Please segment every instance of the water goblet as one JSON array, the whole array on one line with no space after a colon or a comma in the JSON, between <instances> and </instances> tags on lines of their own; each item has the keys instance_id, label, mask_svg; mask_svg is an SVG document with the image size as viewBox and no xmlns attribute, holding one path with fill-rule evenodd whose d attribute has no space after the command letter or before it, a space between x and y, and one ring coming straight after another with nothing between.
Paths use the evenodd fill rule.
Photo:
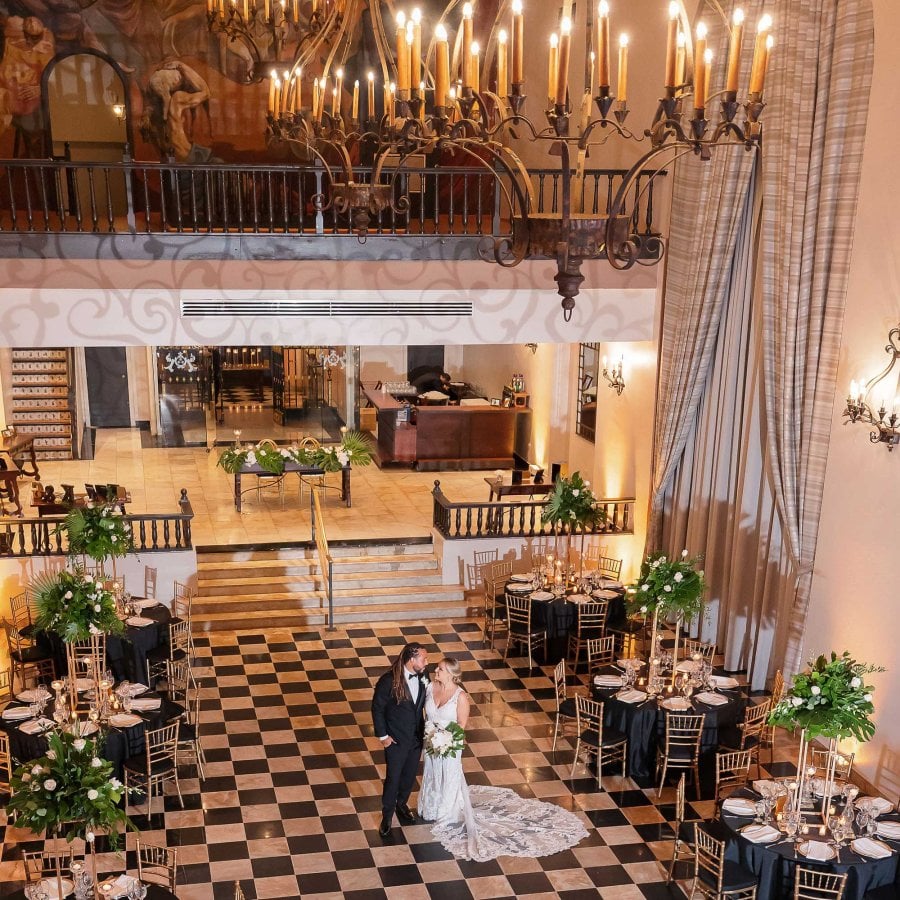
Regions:
<instances>
[{"instance_id":1,"label":"water goblet","mask_svg":"<svg viewBox=\"0 0 900 900\"><path fill-rule=\"evenodd\" d=\"M856 819L855 819L857 827L861 833L865 831L871 818L871 816L868 810L861 808L857 810Z\"/></svg>"},{"instance_id":2,"label":"water goblet","mask_svg":"<svg viewBox=\"0 0 900 900\"><path fill-rule=\"evenodd\" d=\"M767 814L767 809L765 800L761 799L755 803L755 813L754 824L763 824L766 822Z\"/></svg>"},{"instance_id":3,"label":"water goblet","mask_svg":"<svg viewBox=\"0 0 900 900\"><path fill-rule=\"evenodd\" d=\"M866 833L868 837L872 838L875 836L877 829L877 821L875 815L870 815L868 821L866 825Z\"/></svg>"},{"instance_id":4,"label":"water goblet","mask_svg":"<svg viewBox=\"0 0 900 900\"><path fill-rule=\"evenodd\" d=\"M799 833L801 821L801 816L799 810L793 809L787 812L784 817L784 830L790 842L795 844L799 839Z\"/></svg>"}]
</instances>

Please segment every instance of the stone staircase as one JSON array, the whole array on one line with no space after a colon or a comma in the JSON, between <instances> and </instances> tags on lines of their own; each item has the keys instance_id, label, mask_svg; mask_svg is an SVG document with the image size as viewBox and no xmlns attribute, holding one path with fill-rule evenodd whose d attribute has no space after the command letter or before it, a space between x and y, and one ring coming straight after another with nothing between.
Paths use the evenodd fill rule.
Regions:
<instances>
[{"instance_id":1,"label":"stone staircase","mask_svg":"<svg viewBox=\"0 0 900 900\"><path fill-rule=\"evenodd\" d=\"M327 597L315 545L301 544L266 550L231 548L197 548L198 569L197 590L192 612L194 631L230 630L268 626L292 628L319 627L327 624ZM388 621L415 621L464 617L470 614L462 585L443 585L439 564L430 539L410 539L393 542L360 540L329 543L333 563L334 624Z\"/></svg>"}]
</instances>

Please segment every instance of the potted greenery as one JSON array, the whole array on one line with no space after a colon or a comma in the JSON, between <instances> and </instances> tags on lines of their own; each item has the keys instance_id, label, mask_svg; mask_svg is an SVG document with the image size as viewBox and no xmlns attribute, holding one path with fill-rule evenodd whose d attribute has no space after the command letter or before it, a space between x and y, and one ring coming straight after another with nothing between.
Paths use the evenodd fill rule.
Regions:
<instances>
[{"instance_id":1,"label":"potted greenery","mask_svg":"<svg viewBox=\"0 0 900 900\"><path fill-rule=\"evenodd\" d=\"M270 440L263 441L253 448L230 447L220 454L218 465L230 474L236 474L246 466L255 466L272 475L282 475L287 463L320 468L326 472L336 472L347 466L368 466L372 460L372 448L367 438L359 431L347 431L342 434L341 444L333 446L310 448L294 446L279 448Z\"/></svg>"},{"instance_id":2,"label":"potted greenery","mask_svg":"<svg viewBox=\"0 0 900 900\"><path fill-rule=\"evenodd\" d=\"M114 595L104 587L102 577L86 575L81 568L72 572L65 570L55 574L48 571L43 572L34 579L31 586L37 612L36 626L39 630L55 632L66 643L86 640L97 634L120 634L125 628L117 615Z\"/></svg>"},{"instance_id":3,"label":"potted greenery","mask_svg":"<svg viewBox=\"0 0 900 900\"><path fill-rule=\"evenodd\" d=\"M582 534L582 558L583 552L584 535L606 522L606 513L604 508L600 506L590 487L590 482L583 479L580 473L576 471L571 477L561 477L556 481L554 489L549 495L544 505L542 513L542 522L552 526L554 534L558 537L564 533L567 537L567 557L572 534L578 532Z\"/></svg>"},{"instance_id":4,"label":"potted greenery","mask_svg":"<svg viewBox=\"0 0 900 900\"><path fill-rule=\"evenodd\" d=\"M120 506L115 503L89 503L84 506L71 508L64 521L62 527L68 535L70 555L80 554L102 564L107 558L111 558L113 563L113 574L115 578L115 561L117 557L123 557L135 550L132 526L123 514Z\"/></svg>"}]
</instances>

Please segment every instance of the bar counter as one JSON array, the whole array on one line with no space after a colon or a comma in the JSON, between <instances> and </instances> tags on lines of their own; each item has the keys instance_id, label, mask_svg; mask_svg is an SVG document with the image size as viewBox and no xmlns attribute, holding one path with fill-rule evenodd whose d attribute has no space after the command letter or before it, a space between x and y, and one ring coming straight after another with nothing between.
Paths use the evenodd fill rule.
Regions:
<instances>
[{"instance_id":1,"label":"bar counter","mask_svg":"<svg viewBox=\"0 0 900 900\"><path fill-rule=\"evenodd\" d=\"M524 454L530 435L531 409L487 406L426 406L410 407L391 396L364 385L361 392L377 411L378 435L378 453L380 463L408 463L423 471L511 468L514 463L514 453ZM415 414L415 424L407 418Z\"/></svg>"}]
</instances>

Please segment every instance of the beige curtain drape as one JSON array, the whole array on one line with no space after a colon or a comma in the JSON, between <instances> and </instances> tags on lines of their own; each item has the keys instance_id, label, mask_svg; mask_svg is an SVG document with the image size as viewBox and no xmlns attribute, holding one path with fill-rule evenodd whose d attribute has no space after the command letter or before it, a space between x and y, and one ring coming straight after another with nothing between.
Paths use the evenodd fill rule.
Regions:
<instances>
[{"instance_id":1,"label":"beige curtain drape","mask_svg":"<svg viewBox=\"0 0 900 900\"><path fill-rule=\"evenodd\" d=\"M871 68L872 22L869 0L783 0L752 3L748 18L752 23L765 9L775 16L778 45L770 66L761 171L754 198L741 217L727 275L727 297L709 296L710 305L721 310L721 328L711 339L704 383L689 378L680 389L701 396L692 419L682 426L685 449L672 462L668 481L659 478L651 543L675 553L683 546L706 554L711 616L701 632L724 648L729 668L747 668L756 688L782 663L794 671L800 659L825 465ZM667 288L660 366L670 368L664 340L677 327L666 320L684 311L669 304ZM698 229L698 223L673 218L670 242L681 240L681 228ZM702 231L720 227L714 216L699 223ZM664 438L674 423L658 423Z\"/></svg>"}]
</instances>

